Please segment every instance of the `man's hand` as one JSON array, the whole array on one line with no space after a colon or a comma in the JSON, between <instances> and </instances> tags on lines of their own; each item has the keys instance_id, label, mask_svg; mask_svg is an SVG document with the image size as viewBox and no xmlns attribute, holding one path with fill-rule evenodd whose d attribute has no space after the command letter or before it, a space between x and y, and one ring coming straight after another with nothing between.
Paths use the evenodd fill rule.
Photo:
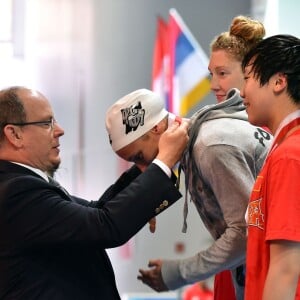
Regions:
<instances>
[{"instance_id":1,"label":"man's hand","mask_svg":"<svg viewBox=\"0 0 300 300\"><path fill-rule=\"evenodd\" d=\"M140 274L137 278L147 285L153 289L158 292L168 291L168 289L164 282L162 277L161 270L162 261L160 260L150 260L147 266L151 269L145 270L141 269L139 270Z\"/></svg>"},{"instance_id":2,"label":"man's hand","mask_svg":"<svg viewBox=\"0 0 300 300\"><path fill-rule=\"evenodd\" d=\"M188 141L188 122L182 119L181 123L175 122L161 135L158 146L159 150L158 154L156 158L160 160L167 165L170 169L179 161L186 146Z\"/></svg>"}]
</instances>

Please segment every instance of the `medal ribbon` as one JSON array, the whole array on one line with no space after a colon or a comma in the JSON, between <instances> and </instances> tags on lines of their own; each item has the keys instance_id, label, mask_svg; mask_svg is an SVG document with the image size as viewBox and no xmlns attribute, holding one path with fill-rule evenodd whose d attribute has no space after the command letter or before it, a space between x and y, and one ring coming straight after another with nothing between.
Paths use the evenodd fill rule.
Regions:
<instances>
[{"instance_id":1,"label":"medal ribbon","mask_svg":"<svg viewBox=\"0 0 300 300\"><path fill-rule=\"evenodd\" d=\"M291 130L297 126L299 126L300 124L300 117L297 117L297 118L293 120L282 128L279 132L277 136L276 136L271 148L269 152L270 153L275 149L278 147L278 146L284 139Z\"/></svg>"}]
</instances>

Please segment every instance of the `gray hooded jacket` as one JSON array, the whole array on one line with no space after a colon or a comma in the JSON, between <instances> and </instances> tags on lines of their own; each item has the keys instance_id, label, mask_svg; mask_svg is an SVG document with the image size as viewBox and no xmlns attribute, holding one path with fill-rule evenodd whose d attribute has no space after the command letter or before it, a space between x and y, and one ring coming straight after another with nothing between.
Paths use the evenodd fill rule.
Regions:
<instances>
[{"instance_id":1,"label":"gray hooded jacket","mask_svg":"<svg viewBox=\"0 0 300 300\"><path fill-rule=\"evenodd\" d=\"M197 112L191 119L191 124L189 132L190 140L182 162L187 188L202 220L207 229L215 241L208 249L201 251L189 258L174 260L163 260L162 269L163 280L170 290L206 279L224 270L232 270L233 279L236 290L237 299L243 299L243 293L244 287L238 284L236 268L245 262L246 244L246 231L245 212L252 187L266 156L272 138L270 134L262 129L251 125L247 120L247 114L238 90L234 89L228 93L229 99L219 104L207 106ZM187 199L185 205L184 231L186 229Z\"/></svg>"}]
</instances>

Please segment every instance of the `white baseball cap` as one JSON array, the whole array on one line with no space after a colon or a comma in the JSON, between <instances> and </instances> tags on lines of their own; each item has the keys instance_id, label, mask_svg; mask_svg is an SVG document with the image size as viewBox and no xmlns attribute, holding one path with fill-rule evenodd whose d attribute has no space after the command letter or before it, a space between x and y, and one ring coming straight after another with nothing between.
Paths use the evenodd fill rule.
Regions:
<instances>
[{"instance_id":1,"label":"white baseball cap","mask_svg":"<svg viewBox=\"0 0 300 300\"><path fill-rule=\"evenodd\" d=\"M164 108L164 102L158 94L146 89L139 89L132 92L123 97L113 104L106 112L106 127L111 145L115 152L135 141L149 131L168 115L168 111Z\"/></svg>"}]
</instances>

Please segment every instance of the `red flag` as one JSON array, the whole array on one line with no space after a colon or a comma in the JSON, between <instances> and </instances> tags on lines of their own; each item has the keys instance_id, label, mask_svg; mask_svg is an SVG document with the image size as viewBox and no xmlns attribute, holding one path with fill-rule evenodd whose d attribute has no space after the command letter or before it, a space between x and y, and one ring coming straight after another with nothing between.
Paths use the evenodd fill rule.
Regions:
<instances>
[{"instance_id":1,"label":"red flag","mask_svg":"<svg viewBox=\"0 0 300 300\"><path fill-rule=\"evenodd\" d=\"M169 80L169 42L168 25L161 17L157 17L157 29L154 47L153 59L152 78L152 90L161 96L165 101L165 105L168 110L168 104L169 86L168 88Z\"/></svg>"},{"instance_id":2,"label":"red flag","mask_svg":"<svg viewBox=\"0 0 300 300\"><path fill-rule=\"evenodd\" d=\"M152 90L160 95L165 101L165 106L167 110L177 115L186 116L190 110L206 96L210 90L210 85L208 77L208 58L205 53L195 39L193 35L175 9L170 9L168 24L160 17L157 18L157 30L154 48L152 76Z\"/></svg>"}]
</instances>

